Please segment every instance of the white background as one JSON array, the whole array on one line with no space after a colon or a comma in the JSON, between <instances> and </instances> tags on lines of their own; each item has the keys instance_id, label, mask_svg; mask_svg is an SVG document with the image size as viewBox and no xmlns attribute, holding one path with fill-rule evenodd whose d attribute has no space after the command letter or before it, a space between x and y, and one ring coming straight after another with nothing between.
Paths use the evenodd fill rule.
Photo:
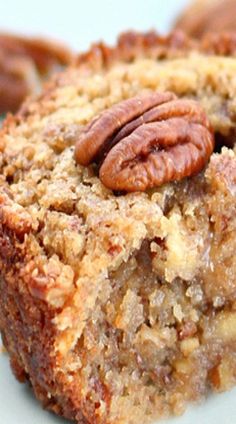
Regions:
<instances>
[{"instance_id":1,"label":"white background","mask_svg":"<svg viewBox=\"0 0 236 424\"><path fill-rule=\"evenodd\" d=\"M155 28L162 32L167 31L177 13L187 4L189 0L81 0L4 0L0 0L0 30L19 31L17 32L39 35L48 35L66 42L76 49L85 49L93 41L104 39L108 42L114 42L117 34L123 30L132 29L147 30L151 28Z\"/></svg>"},{"instance_id":2,"label":"white background","mask_svg":"<svg viewBox=\"0 0 236 424\"><path fill-rule=\"evenodd\" d=\"M40 0L36 1L22 0L0 0L0 30L19 32L23 34L50 36L65 42L76 50L85 50L91 42L103 39L109 43L114 43L116 37L119 32L129 29L143 30L156 29L162 33L169 30L173 21L182 8L187 4L189 0L93 0L85 0L81 1L71 0ZM16 382L10 371L7 355L0 353L0 424L65 424L65 421L42 410L34 398L27 385L21 385ZM234 401L236 390L226 394L212 397L202 406L194 408L181 418L168 421L169 424L236 424L236 405Z\"/></svg>"}]
</instances>

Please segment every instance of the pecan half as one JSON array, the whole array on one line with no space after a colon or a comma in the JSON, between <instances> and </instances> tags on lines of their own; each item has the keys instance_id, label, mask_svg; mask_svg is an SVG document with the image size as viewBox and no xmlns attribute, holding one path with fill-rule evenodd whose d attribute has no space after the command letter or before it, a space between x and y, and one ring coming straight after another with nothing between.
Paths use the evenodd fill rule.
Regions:
<instances>
[{"instance_id":1,"label":"pecan half","mask_svg":"<svg viewBox=\"0 0 236 424\"><path fill-rule=\"evenodd\" d=\"M106 110L88 124L78 138L75 149L75 157L78 164L87 165L94 161L102 164L99 171L99 176L104 185L111 189L121 191L144 191L149 188L161 185L170 181L176 181L199 172L204 167L214 148L214 139L210 124L204 112L197 102L191 100L179 99L172 93L159 93L155 92L123 101Z\"/></svg>"},{"instance_id":2,"label":"pecan half","mask_svg":"<svg viewBox=\"0 0 236 424\"><path fill-rule=\"evenodd\" d=\"M69 49L59 44L50 41L46 39L31 39L26 37L22 37L10 34L0 33L0 91L1 95L0 102L0 114L11 111L15 112L23 101L27 95L38 93L41 83L55 71L71 62L73 56Z\"/></svg>"},{"instance_id":3,"label":"pecan half","mask_svg":"<svg viewBox=\"0 0 236 424\"><path fill-rule=\"evenodd\" d=\"M236 27L236 5L235 0L194 0L184 11L178 19L174 27L183 31L187 34L197 38L201 37L207 33L221 33L227 31L235 31Z\"/></svg>"}]
</instances>

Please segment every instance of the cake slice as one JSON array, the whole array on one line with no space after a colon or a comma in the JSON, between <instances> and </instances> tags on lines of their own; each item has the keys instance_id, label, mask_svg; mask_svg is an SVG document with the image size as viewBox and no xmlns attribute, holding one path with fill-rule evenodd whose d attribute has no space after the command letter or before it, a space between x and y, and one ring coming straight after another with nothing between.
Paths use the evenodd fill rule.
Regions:
<instances>
[{"instance_id":1,"label":"cake slice","mask_svg":"<svg viewBox=\"0 0 236 424\"><path fill-rule=\"evenodd\" d=\"M129 33L121 36L113 49L98 43L65 72L54 77L37 99L27 101L16 115L7 117L0 135L0 326L5 346L9 353L13 372L20 381L29 381L36 396L45 408L81 424L141 424L184 411L187 403L204 399L210 391L220 392L234 387L236 380L236 160L235 152L236 104L236 80L235 35L207 38L198 43L178 32L164 38L152 33L145 34Z\"/></svg>"}]
</instances>

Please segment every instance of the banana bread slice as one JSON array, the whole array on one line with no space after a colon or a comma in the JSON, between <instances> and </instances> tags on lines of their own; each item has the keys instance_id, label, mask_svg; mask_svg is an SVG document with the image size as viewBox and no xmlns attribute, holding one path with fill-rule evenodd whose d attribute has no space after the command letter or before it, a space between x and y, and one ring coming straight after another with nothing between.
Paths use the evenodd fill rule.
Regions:
<instances>
[{"instance_id":1,"label":"banana bread slice","mask_svg":"<svg viewBox=\"0 0 236 424\"><path fill-rule=\"evenodd\" d=\"M186 409L186 403L205 398L211 390L218 392L231 388L236 382L236 154L235 146L236 110L236 52L235 34L204 39L198 43L178 32L164 38L152 32L147 34L128 33L121 36L113 49L98 43L89 52L78 57L76 63L65 72L54 77L37 100L28 100L16 115L7 117L0 135L0 326L4 343L9 353L12 368L19 381L29 380L36 396L45 408L81 424L140 424L173 414L180 414ZM122 145L124 138L107 153L101 152L85 166L78 164L75 148L82 135L96 125L105 112L106 123L95 130L94 143L98 142L101 133L112 127L114 115L106 113L125 99L138 108L137 96L165 95L170 92L175 102L169 124L178 131L187 128L182 138L184 150L199 129L198 115L194 122L187 120L192 111L190 104L195 104L215 141L214 151L196 172L142 190L113 190L106 187L100 179L101 170L112 151ZM129 170L147 159L142 150L131 165L127 159ZM165 117L157 124L147 124L160 135ZM163 152L155 146L148 154L148 171L151 154ZM177 168L176 151L169 147L165 151L173 156ZM187 105L187 115L181 112L180 103ZM122 118L129 123L129 119L122 106ZM187 160L189 156L181 154L177 158ZM122 122L114 121L116 130ZM101 168L101 155L105 160Z\"/></svg>"}]
</instances>

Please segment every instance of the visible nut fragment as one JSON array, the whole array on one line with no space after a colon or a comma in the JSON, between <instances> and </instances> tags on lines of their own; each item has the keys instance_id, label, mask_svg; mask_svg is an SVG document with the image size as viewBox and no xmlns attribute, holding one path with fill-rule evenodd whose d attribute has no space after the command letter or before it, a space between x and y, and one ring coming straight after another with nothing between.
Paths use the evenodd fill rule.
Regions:
<instances>
[{"instance_id":1,"label":"visible nut fragment","mask_svg":"<svg viewBox=\"0 0 236 424\"><path fill-rule=\"evenodd\" d=\"M120 102L104 112L87 125L77 140L75 151L75 157L78 164L87 165L94 161L102 163L99 173L99 177L105 186L114 190L123 190L128 192L145 190L172 181L176 181L199 172L204 167L214 148L214 139L209 122L204 112L198 104L191 100L179 99L172 93L151 93Z\"/></svg>"},{"instance_id":2,"label":"visible nut fragment","mask_svg":"<svg viewBox=\"0 0 236 424\"><path fill-rule=\"evenodd\" d=\"M220 338L226 342L235 341L236 339L236 313L234 312L221 312L217 317L214 322L214 331L212 331L213 336Z\"/></svg>"},{"instance_id":3,"label":"visible nut fragment","mask_svg":"<svg viewBox=\"0 0 236 424\"><path fill-rule=\"evenodd\" d=\"M175 361L174 366L177 372L183 374L190 374L192 370L192 365L188 358L182 358Z\"/></svg>"},{"instance_id":4,"label":"visible nut fragment","mask_svg":"<svg viewBox=\"0 0 236 424\"><path fill-rule=\"evenodd\" d=\"M29 233L32 228L33 223L31 217L27 211L20 205L14 203L6 193L0 192L0 220L2 225L12 232L18 237L23 239L25 234Z\"/></svg>"},{"instance_id":5,"label":"visible nut fragment","mask_svg":"<svg viewBox=\"0 0 236 424\"><path fill-rule=\"evenodd\" d=\"M183 340L192 336L197 333L197 327L195 323L193 321L189 320L190 321L186 321L183 325L182 324L178 333L179 339L179 340Z\"/></svg>"},{"instance_id":6,"label":"visible nut fragment","mask_svg":"<svg viewBox=\"0 0 236 424\"><path fill-rule=\"evenodd\" d=\"M180 344L180 349L184 356L188 356L189 355L195 350L199 347L199 340L197 337L193 337L181 341Z\"/></svg>"},{"instance_id":7,"label":"visible nut fragment","mask_svg":"<svg viewBox=\"0 0 236 424\"><path fill-rule=\"evenodd\" d=\"M235 378L233 370L233 361L227 358L223 358L221 362L216 366L211 369L209 373L209 378L211 383L213 387L216 391L221 392L228 390L235 384Z\"/></svg>"}]
</instances>

